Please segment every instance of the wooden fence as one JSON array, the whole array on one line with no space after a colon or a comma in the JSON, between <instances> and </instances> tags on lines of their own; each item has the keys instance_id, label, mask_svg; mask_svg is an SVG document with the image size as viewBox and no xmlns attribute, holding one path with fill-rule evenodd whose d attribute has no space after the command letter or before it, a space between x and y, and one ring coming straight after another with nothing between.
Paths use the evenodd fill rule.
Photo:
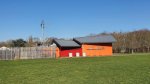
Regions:
<instances>
[{"instance_id":1,"label":"wooden fence","mask_svg":"<svg viewBox=\"0 0 150 84\"><path fill-rule=\"evenodd\" d=\"M31 59L46 58L55 58L56 56L56 47L52 46L53 47L24 47L14 48L10 48L6 50L0 50L0 60L8 60L23 59Z\"/></svg>"}]
</instances>

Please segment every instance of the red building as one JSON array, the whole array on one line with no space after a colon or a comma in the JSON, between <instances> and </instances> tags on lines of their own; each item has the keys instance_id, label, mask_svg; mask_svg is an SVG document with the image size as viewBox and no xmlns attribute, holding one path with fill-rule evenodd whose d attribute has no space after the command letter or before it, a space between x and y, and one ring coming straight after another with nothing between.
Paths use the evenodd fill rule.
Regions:
<instances>
[{"instance_id":1,"label":"red building","mask_svg":"<svg viewBox=\"0 0 150 84\"><path fill-rule=\"evenodd\" d=\"M57 46L58 48L59 53L58 51L59 58L60 57L77 57L82 56L82 50L80 45L72 40L65 40L59 39L55 39L54 42Z\"/></svg>"},{"instance_id":2,"label":"red building","mask_svg":"<svg viewBox=\"0 0 150 84\"><path fill-rule=\"evenodd\" d=\"M99 56L112 56L113 52L112 51L112 43L116 42L115 38L111 35L100 35L98 36L89 36L85 37L75 38L72 40L66 40L58 39L54 39L54 43L57 45L56 52L56 57L77 57L81 56L85 57L86 56L90 57Z\"/></svg>"}]
</instances>

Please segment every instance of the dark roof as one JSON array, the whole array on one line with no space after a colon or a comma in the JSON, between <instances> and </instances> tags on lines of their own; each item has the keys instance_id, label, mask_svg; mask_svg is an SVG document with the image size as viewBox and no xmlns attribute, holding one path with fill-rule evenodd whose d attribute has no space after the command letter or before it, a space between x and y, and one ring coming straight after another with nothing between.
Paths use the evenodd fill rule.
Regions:
<instances>
[{"instance_id":1,"label":"dark roof","mask_svg":"<svg viewBox=\"0 0 150 84\"><path fill-rule=\"evenodd\" d=\"M75 41L79 43L111 43L116 42L116 39L111 35L100 35L98 36L90 36L77 38L74 38L74 42Z\"/></svg>"},{"instance_id":2,"label":"dark roof","mask_svg":"<svg viewBox=\"0 0 150 84\"><path fill-rule=\"evenodd\" d=\"M68 40L58 39L54 39L54 44L55 42L57 46L62 47L80 47L80 45L74 41L72 40Z\"/></svg>"}]
</instances>

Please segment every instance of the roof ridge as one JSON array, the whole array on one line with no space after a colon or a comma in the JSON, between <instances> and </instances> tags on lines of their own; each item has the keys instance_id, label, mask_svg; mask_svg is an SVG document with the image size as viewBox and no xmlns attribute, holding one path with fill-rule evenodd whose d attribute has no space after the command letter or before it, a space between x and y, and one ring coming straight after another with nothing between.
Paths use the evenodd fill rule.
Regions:
<instances>
[{"instance_id":1,"label":"roof ridge","mask_svg":"<svg viewBox=\"0 0 150 84\"><path fill-rule=\"evenodd\" d=\"M91 36L79 37L74 38L72 39L81 38L91 37L95 37L104 36L113 36L111 35L94 35L96 36Z\"/></svg>"}]
</instances>

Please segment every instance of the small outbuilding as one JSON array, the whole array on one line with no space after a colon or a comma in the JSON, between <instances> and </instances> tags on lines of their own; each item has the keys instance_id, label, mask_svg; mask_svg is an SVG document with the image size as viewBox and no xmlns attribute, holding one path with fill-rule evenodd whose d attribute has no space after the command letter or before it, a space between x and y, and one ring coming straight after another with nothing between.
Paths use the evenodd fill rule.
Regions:
<instances>
[{"instance_id":1,"label":"small outbuilding","mask_svg":"<svg viewBox=\"0 0 150 84\"><path fill-rule=\"evenodd\" d=\"M10 49L4 46L0 48L0 50L10 50Z\"/></svg>"},{"instance_id":2,"label":"small outbuilding","mask_svg":"<svg viewBox=\"0 0 150 84\"><path fill-rule=\"evenodd\" d=\"M112 35L100 35L98 36L90 36L86 37L74 38L73 40L79 44L81 45L83 56L91 56L89 57L94 56L111 56L112 54L112 43L117 41L115 39Z\"/></svg>"},{"instance_id":3,"label":"small outbuilding","mask_svg":"<svg viewBox=\"0 0 150 84\"><path fill-rule=\"evenodd\" d=\"M74 41L72 40L68 40L58 39L54 39L54 41L53 41L57 46L58 52L57 57L77 57L82 56L82 50L80 45Z\"/></svg>"}]
</instances>

